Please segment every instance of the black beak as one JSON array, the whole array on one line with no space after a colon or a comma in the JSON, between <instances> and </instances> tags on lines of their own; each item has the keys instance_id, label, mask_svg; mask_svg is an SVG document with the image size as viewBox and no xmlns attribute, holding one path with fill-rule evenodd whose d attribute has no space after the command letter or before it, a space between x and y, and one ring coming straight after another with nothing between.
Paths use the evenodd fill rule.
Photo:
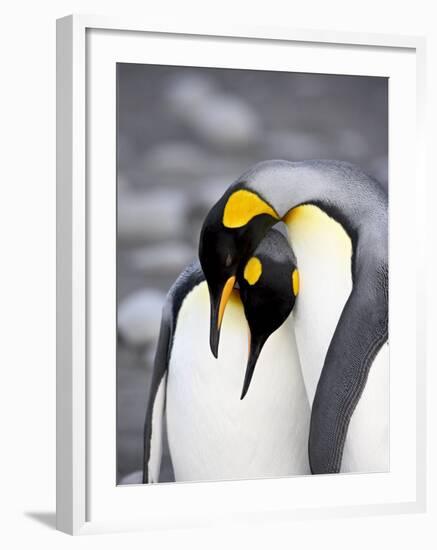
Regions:
<instances>
[{"instance_id":1,"label":"black beak","mask_svg":"<svg viewBox=\"0 0 437 550\"><path fill-rule=\"evenodd\" d=\"M219 299L215 299L210 293L211 312L210 310L210 345L211 351L215 358L219 357L218 356L218 350L220 335L220 327L218 323L218 316L220 301Z\"/></svg>"},{"instance_id":2,"label":"black beak","mask_svg":"<svg viewBox=\"0 0 437 550\"><path fill-rule=\"evenodd\" d=\"M236 281L236 277L231 275L227 280L223 287L217 294L210 290L210 301L211 305L210 322L210 347L213 354L217 359L218 356L218 350L221 326L225 310L227 303L230 297Z\"/></svg>"},{"instance_id":3,"label":"black beak","mask_svg":"<svg viewBox=\"0 0 437 550\"><path fill-rule=\"evenodd\" d=\"M243 399L247 393L252 379L256 364L262 349L267 338L261 337L257 337L252 334L250 341L249 353L245 376L243 386L242 393L240 399Z\"/></svg>"}]
</instances>

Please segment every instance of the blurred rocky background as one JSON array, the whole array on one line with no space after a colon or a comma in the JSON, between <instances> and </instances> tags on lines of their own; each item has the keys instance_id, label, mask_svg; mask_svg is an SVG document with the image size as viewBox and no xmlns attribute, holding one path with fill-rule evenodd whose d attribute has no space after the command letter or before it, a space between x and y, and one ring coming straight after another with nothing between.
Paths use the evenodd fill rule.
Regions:
<instances>
[{"instance_id":1,"label":"blurred rocky background","mask_svg":"<svg viewBox=\"0 0 437 550\"><path fill-rule=\"evenodd\" d=\"M142 435L146 403L160 321L161 309L166 293L181 270L196 256L200 226L208 210L240 173L258 161L279 158L295 161L319 158L347 160L356 163L387 187L388 117L388 81L383 78L160 66L118 63L118 255L117 259L119 343L117 357L117 478L119 483L139 482L132 473L142 468ZM167 457L161 472L161 481L168 481L173 478Z\"/></svg>"}]
</instances>

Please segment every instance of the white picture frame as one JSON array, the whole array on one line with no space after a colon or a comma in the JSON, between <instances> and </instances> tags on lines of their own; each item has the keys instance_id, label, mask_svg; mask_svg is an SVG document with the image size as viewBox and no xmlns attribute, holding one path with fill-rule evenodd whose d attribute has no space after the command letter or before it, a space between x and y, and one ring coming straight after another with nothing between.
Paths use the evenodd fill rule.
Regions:
<instances>
[{"instance_id":1,"label":"white picture frame","mask_svg":"<svg viewBox=\"0 0 437 550\"><path fill-rule=\"evenodd\" d=\"M57 529L71 534L181 526L210 525L225 521L230 522L425 511L426 496L425 434L426 430L425 373L425 289L414 281L424 281L425 259L424 245L417 236L425 223L418 206L426 197L423 136L425 39L416 37L265 28L177 28L115 18L76 15L57 20L57 522ZM276 48L296 48L294 71L320 72L320 52L327 50L324 73L342 68L354 75L352 64L363 74L389 76L398 91L390 97L390 177L415 179L415 202L404 193L402 185L391 203L391 266L400 266L395 280L391 281L390 315L395 321L403 313L396 299L396 288L404 285L406 276L415 283L403 306L409 311L407 328L399 327L399 339L391 338L391 363L411 365L393 383L398 384L390 407L402 416L403 435L408 443L408 452L397 462L395 438L394 470L387 474L371 474L348 476L319 476L273 480L124 487L116 487L113 449L115 438L115 371L114 344L103 350L101 342L114 332L115 298L115 274L97 288L99 269L112 269L115 241L115 194L92 185L96 177L112 179L115 190L115 126L113 66L116 61L148 62L151 54L155 63L184 64L184 55L200 55L197 40L207 43L212 66L229 66L224 51L242 68L291 69L279 55L271 56ZM413 274L404 274L398 261L397 238L412 246ZM106 321L99 319L99 305L103 296L112 296L114 305ZM401 211L410 205L411 233L402 233ZM406 329L415 336L403 349L396 349L396 342L405 340ZM403 388L409 388L410 406L398 402ZM150 44L138 48L145 39L161 45L159 59ZM416 157L405 159L405 150L413 141ZM105 133L96 149L96 135L104 124ZM199 57L186 58L186 63L203 65ZM98 253L97 244L107 238L109 244ZM402 436L395 424L393 438ZM102 200L102 193L108 193L108 200Z\"/></svg>"}]
</instances>

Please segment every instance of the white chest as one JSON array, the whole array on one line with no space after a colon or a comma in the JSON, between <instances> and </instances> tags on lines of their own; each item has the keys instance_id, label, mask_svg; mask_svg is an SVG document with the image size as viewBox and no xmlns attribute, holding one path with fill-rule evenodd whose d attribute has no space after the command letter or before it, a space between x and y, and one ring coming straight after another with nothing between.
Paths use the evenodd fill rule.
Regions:
<instances>
[{"instance_id":1,"label":"white chest","mask_svg":"<svg viewBox=\"0 0 437 550\"><path fill-rule=\"evenodd\" d=\"M167 420L170 451L177 481L272 477L309 473L307 450L309 422L309 406L302 377L294 338L292 317L270 337L260 356L249 391L244 400L240 400L248 353L248 330L242 306L237 294L230 300L223 320L218 361L213 357L209 348L209 300L206 284L202 283L189 294L180 311L169 368L167 392Z\"/></svg>"},{"instance_id":2,"label":"white chest","mask_svg":"<svg viewBox=\"0 0 437 550\"><path fill-rule=\"evenodd\" d=\"M316 206L306 205L292 210L285 221L288 229L291 244L296 255L300 277L300 289L294 310L296 339L306 388L310 404L312 403L327 351L344 306L352 289L351 263L352 247L350 238L341 226Z\"/></svg>"},{"instance_id":3,"label":"white chest","mask_svg":"<svg viewBox=\"0 0 437 550\"><path fill-rule=\"evenodd\" d=\"M367 382L360 400L357 405L350 422L343 453L341 472L385 472L389 470L389 349L387 342L378 353L370 369Z\"/></svg>"},{"instance_id":4,"label":"white chest","mask_svg":"<svg viewBox=\"0 0 437 550\"><path fill-rule=\"evenodd\" d=\"M304 206L293 210L286 220L291 243L297 258L300 275L300 291L295 307L295 334L304 378L310 404L312 404L327 351L345 303L352 289L351 266L352 245L349 237L340 225L315 206ZM384 471L388 470L389 450L389 371L388 346L386 343L380 351L372 364L364 391L351 418L343 454L341 472L359 472Z\"/></svg>"}]
</instances>

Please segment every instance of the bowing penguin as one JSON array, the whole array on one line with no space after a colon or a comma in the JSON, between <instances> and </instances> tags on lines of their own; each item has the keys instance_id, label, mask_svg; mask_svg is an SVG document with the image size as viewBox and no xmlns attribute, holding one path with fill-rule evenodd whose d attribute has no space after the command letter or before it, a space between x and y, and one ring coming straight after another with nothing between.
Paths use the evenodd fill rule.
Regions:
<instances>
[{"instance_id":1,"label":"bowing penguin","mask_svg":"<svg viewBox=\"0 0 437 550\"><path fill-rule=\"evenodd\" d=\"M176 481L192 481L276 477L310 473L307 448L310 410L295 344L292 311L299 288L299 276L294 255L285 237L275 229L270 231L235 276L240 288L229 293L226 311L220 314L221 336L220 355L218 361L212 354L208 345L210 308L208 287L199 263L195 262L182 273L169 292L164 308L145 426L144 482L158 482L161 461L164 411L166 419L169 449Z\"/></svg>"},{"instance_id":2,"label":"bowing penguin","mask_svg":"<svg viewBox=\"0 0 437 550\"><path fill-rule=\"evenodd\" d=\"M303 162L267 161L257 165L241 176L212 208L205 219L199 244L199 258L207 281L211 299L210 330L211 351L217 356L220 331L220 316L225 309L236 273L247 261L271 226L282 220L286 223L291 244L296 255L303 284L295 308L295 335L308 397L312 408L309 447L310 466L313 473L335 473L341 471L386 471L388 467L388 260L387 195L379 184L354 165L337 161L307 161Z\"/></svg>"}]
</instances>

